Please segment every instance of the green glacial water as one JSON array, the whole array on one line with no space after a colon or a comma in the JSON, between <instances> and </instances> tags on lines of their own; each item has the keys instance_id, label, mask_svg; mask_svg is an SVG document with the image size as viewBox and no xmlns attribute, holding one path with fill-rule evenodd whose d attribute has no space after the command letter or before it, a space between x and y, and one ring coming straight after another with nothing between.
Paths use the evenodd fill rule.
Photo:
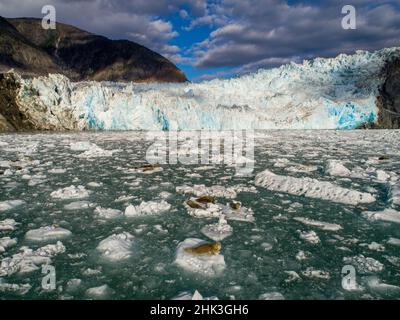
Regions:
<instances>
[{"instance_id":1,"label":"green glacial water","mask_svg":"<svg viewBox=\"0 0 400 320\"><path fill-rule=\"evenodd\" d=\"M0 250L0 299L81 299L98 298L121 299L171 299L183 293L198 290L203 297L216 297L220 299L255 299L274 296L289 299L377 299L400 298L400 253L399 202L395 195L400 172L399 131L360 131L256 131L253 176L237 176L235 168L228 165L178 164L162 164L162 171L146 174L131 169L146 164L146 151L152 143L144 138L144 133L132 132L67 133L63 134L0 134L0 240L10 237L17 242ZM178 244L190 237L210 241L201 231L204 226L219 222L217 218L197 218L189 215L185 202L196 195L180 192L178 187L200 185L222 186L224 190L236 190L236 194L216 197L217 204L225 205L234 199L254 212L253 222L228 220L233 234L222 240L221 254L225 262L222 272L210 275L183 268L174 262ZM318 196L308 197L306 190L281 192L255 183L255 176L266 169L282 177L312 178L331 183L333 194L336 186L367 193L375 198L369 203L349 204L328 200ZM132 235L125 258L118 260L107 259L96 249L101 241L112 235L124 232ZM53 245L60 241L65 248L44 262L37 258L29 260L37 267L26 271L26 259L18 255L24 246L34 250L49 245ZM171 206L162 212L130 217L124 215L126 207L142 203L166 201ZM61 238L53 237L38 241L26 236L26 232L47 226L69 230L72 234ZM90 193L80 199L61 199L54 196L54 192L72 185L84 187ZM42 289L42 265L48 263L55 267L57 288L49 290ZM345 290L342 286L342 268L346 265L354 265L357 290ZM86 150L72 150L70 145L84 140L105 150L116 150L111 154L100 152L82 155ZM344 176L330 175L326 168L333 159L348 169ZM94 213L97 206L120 210L116 218L105 218ZM391 208L392 219L373 219L365 212L380 212ZM81 209L69 210L64 206L77 201L86 201ZM13 227L1 229L7 219L14 219L17 224ZM105 285L104 290L90 290ZM335 224L334 228L327 227L326 223ZM23 200L17 204L9 200Z\"/></svg>"}]
</instances>

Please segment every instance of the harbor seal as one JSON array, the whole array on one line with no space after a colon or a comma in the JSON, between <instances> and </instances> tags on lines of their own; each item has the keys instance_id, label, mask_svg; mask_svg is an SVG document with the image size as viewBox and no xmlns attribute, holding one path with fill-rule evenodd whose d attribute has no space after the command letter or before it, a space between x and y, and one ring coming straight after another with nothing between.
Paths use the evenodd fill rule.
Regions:
<instances>
[{"instance_id":1,"label":"harbor seal","mask_svg":"<svg viewBox=\"0 0 400 320\"><path fill-rule=\"evenodd\" d=\"M216 255L220 253L221 247L222 247L220 242L215 242L213 243L205 243L200 245L196 247L192 247L186 248L184 250L189 253L197 255L207 255L211 256L212 255Z\"/></svg>"}]
</instances>

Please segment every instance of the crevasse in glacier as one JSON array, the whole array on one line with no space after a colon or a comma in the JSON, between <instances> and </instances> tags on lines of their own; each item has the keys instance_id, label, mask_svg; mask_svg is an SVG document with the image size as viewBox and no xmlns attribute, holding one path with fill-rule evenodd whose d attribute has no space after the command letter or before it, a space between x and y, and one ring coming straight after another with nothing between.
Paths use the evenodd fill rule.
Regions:
<instances>
[{"instance_id":1,"label":"crevasse in glacier","mask_svg":"<svg viewBox=\"0 0 400 320\"><path fill-rule=\"evenodd\" d=\"M381 86L384 80L383 68L387 62L400 57L400 48L391 48L373 52L358 51L353 55L340 55L335 58L327 59L319 58L299 64L293 63L269 70L261 70L255 73L227 80L214 80L197 83L173 84L126 84L106 82L83 82L73 83L63 76L59 75L22 80L23 85L19 95L20 104L35 109L40 115L40 121L53 122L60 127L69 127L66 121L73 122L76 129L127 130L192 130L205 129L218 130L241 129L353 129L363 124L376 122L378 113L377 98Z\"/></svg>"}]
</instances>

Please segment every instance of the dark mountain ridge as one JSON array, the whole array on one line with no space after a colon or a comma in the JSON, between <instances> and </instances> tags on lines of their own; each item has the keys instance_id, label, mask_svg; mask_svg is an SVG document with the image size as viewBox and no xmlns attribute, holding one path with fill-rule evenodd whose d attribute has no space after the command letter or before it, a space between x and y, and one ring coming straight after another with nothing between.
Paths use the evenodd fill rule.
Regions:
<instances>
[{"instance_id":1,"label":"dark mountain ridge","mask_svg":"<svg viewBox=\"0 0 400 320\"><path fill-rule=\"evenodd\" d=\"M126 40L111 40L105 37L93 34L69 25L57 22L56 29L44 30L41 25L41 19L31 18L16 18L8 19L0 17L0 72L5 72L12 68L23 76L31 76L46 75L50 73L62 73L74 81L88 80L126 82L132 81L139 82L183 82L187 80L183 72L167 59L139 44Z\"/></svg>"}]
</instances>

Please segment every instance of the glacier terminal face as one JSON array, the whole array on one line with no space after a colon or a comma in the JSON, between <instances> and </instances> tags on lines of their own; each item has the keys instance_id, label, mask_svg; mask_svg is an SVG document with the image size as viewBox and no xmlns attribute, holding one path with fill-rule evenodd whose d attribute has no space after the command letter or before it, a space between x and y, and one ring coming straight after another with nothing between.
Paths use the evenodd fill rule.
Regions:
<instances>
[{"instance_id":1,"label":"glacier terminal face","mask_svg":"<svg viewBox=\"0 0 400 320\"><path fill-rule=\"evenodd\" d=\"M400 48L390 48L374 52L358 51L353 55L342 54L335 58L327 59L319 58L299 64L293 63L269 70L261 70L255 73L227 80L212 80L199 83L165 84L126 84L106 82L73 82L61 75L52 75L30 79L22 79L15 75L20 86L16 99L16 105L32 128L58 130L210 130L275 129L352 129L362 126L374 125L378 122L380 109L378 101L380 91L386 80L385 67L390 63L400 58Z\"/></svg>"}]
</instances>

